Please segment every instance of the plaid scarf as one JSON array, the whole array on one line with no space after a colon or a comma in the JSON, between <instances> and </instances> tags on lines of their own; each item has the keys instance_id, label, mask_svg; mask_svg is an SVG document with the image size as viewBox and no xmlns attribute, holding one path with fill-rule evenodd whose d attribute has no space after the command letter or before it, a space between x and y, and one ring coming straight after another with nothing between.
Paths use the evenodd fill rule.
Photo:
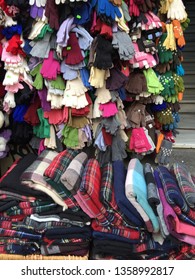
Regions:
<instances>
[{"instance_id":1,"label":"plaid scarf","mask_svg":"<svg viewBox=\"0 0 195 280\"><path fill-rule=\"evenodd\" d=\"M99 198L101 202L104 206L108 212L114 216L113 223L116 226L122 225L131 227L123 213L120 211L116 202L113 187L113 167L111 163L110 162L105 164L104 164L101 169L101 184L100 189Z\"/></svg>"},{"instance_id":2,"label":"plaid scarf","mask_svg":"<svg viewBox=\"0 0 195 280\"><path fill-rule=\"evenodd\" d=\"M44 176L43 176L46 169L51 163L56 156L57 152L49 150L44 150L38 157L23 173L21 177L21 182L27 186L41 191L46 193L49 196L58 204L67 209L67 206L63 200L57 192L53 189L51 185L50 185L44 180Z\"/></svg>"},{"instance_id":3,"label":"plaid scarf","mask_svg":"<svg viewBox=\"0 0 195 280\"><path fill-rule=\"evenodd\" d=\"M182 219L186 215L188 219L186 219L186 223L187 222L192 219L192 224L195 220L195 211L190 208L187 204L174 177L165 166L158 166L157 170L161 179L163 187L167 201L173 208L176 214Z\"/></svg>"},{"instance_id":4,"label":"plaid scarf","mask_svg":"<svg viewBox=\"0 0 195 280\"><path fill-rule=\"evenodd\" d=\"M54 182L59 183L62 175L64 173L71 162L79 152L80 151L76 150L67 149L61 152L57 155L46 169L44 173L44 176L48 177L54 181Z\"/></svg>"},{"instance_id":5,"label":"plaid scarf","mask_svg":"<svg viewBox=\"0 0 195 280\"><path fill-rule=\"evenodd\" d=\"M15 237L23 239L24 237L24 239L33 240L41 240L42 236L39 234L32 234L24 232L13 230L6 229L0 228L0 236L7 237Z\"/></svg>"},{"instance_id":6,"label":"plaid scarf","mask_svg":"<svg viewBox=\"0 0 195 280\"><path fill-rule=\"evenodd\" d=\"M79 188L81 183L82 173L83 175L84 168L87 162L87 154L83 152L82 152L75 156L75 157L71 162L63 174L62 173L61 179L60 179L64 186L70 191L75 193Z\"/></svg>"},{"instance_id":7,"label":"plaid scarf","mask_svg":"<svg viewBox=\"0 0 195 280\"><path fill-rule=\"evenodd\" d=\"M6 243L4 244L0 244L0 254L18 254L23 255L36 254L40 254L40 250L37 245L38 244L18 244L10 243Z\"/></svg>"},{"instance_id":8,"label":"plaid scarf","mask_svg":"<svg viewBox=\"0 0 195 280\"><path fill-rule=\"evenodd\" d=\"M81 194L80 195L80 198L85 205L93 215L94 218L98 219L99 223L101 223L101 225L106 227L110 225L113 221L114 217L110 213L106 211L106 209L100 201L99 198L101 179L101 173L100 166L97 160L95 159L89 159L85 167L82 177L82 181L79 189L77 193Z\"/></svg>"},{"instance_id":9,"label":"plaid scarf","mask_svg":"<svg viewBox=\"0 0 195 280\"><path fill-rule=\"evenodd\" d=\"M8 198L19 201L34 201L37 199L34 197L28 197L24 195L19 195L19 194L8 191L0 190L0 200L4 200L4 199Z\"/></svg>"},{"instance_id":10,"label":"plaid scarf","mask_svg":"<svg viewBox=\"0 0 195 280\"><path fill-rule=\"evenodd\" d=\"M195 209L195 185L193 181L190 173L185 165L180 163L174 163L170 170L175 176L177 180L178 185L189 207Z\"/></svg>"}]
</instances>

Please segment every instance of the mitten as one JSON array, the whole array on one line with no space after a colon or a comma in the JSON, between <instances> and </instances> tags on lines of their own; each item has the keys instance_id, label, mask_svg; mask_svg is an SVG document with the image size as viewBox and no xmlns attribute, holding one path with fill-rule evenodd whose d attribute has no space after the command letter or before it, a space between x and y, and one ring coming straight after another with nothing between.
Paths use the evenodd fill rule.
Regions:
<instances>
[{"instance_id":1,"label":"mitten","mask_svg":"<svg viewBox=\"0 0 195 280\"><path fill-rule=\"evenodd\" d=\"M157 155L155 159L155 162L161 165L168 165L170 161L170 157L172 153L172 149L173 143L170 141L164 139L162 142L159 153Z\"/></svg>"}]
</instances>

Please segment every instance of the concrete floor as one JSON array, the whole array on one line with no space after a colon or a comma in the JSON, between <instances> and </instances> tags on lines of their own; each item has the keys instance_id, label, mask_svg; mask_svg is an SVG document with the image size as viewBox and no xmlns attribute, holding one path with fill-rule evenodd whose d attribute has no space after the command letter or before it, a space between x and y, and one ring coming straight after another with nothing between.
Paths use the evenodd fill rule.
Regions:
<instances>
[{"instance_id":1,"label":"concrete floor","mask_svg":"<svg viewBox=\"0 0 195 280\"><path fill-rule=\"evenodd\" d=\"M174 163L175 162L180 162L185 164L188 168L191 174L195 175L195 149L190 149L192 148L187 149L183 148L174 148L171 155L170 160L170 165ZM154 167L157 166L154 161L154 159L151 155L149 156L144 157L141 161L143 163L147 162L151 163Z\"/></svg>"}]
</instances>

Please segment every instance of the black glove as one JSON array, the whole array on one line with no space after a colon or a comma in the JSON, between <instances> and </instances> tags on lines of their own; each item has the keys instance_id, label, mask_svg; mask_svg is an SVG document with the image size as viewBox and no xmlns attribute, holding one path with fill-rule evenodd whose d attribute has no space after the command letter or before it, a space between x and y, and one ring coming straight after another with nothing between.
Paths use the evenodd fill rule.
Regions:
<instances>
[{"instance_id":1,"label":"black glove","mask_svg":"<svg viewBox=\"0 0 195 280\"><path fill-rule=\"evenodd\" d=\"M108 69L112 67L112 49L113 51L112 43L106 39L102 36L101 35L97 35L97 41L96 54L94 64L94 66L98 68L99 69L104 69L104 70Z\"/></svg>"}]
</instances>

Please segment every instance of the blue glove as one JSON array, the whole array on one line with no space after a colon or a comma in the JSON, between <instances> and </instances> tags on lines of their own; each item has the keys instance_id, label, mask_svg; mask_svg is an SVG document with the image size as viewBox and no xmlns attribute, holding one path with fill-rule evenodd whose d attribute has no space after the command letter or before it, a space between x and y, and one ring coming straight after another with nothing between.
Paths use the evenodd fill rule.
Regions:
<instances>
[{"instance_id":1,"label":"blue glove","mask_svg":"<svg viewBox=\"0 0 195 280\"><path fill-rule=\"evenodd\" d=\"M28 105L22 104L21 105L17 105L14 109L13 113L13 117L14 121L19 122L24 122L24 116L28 109Z\"/></svg>"},{"instance_id":2,"label":"blue glove","mask_svg":"<svg viewBox=\"0 0 195 280\"><path fill-rule=\"evenodd\" d=\"M86 88L92 89L94 88L90 85L89 80L90 75L88 70L85 66L84 68L80 69L80 75L83 83Z\"/></svg>"},{"instance_id":3,"label":"blue glove","mask_svg":"<svg viewBox=\"0 0 195 280\"><path fill-rule=\"evenodd\" d=\"M5 36L7 40L11 39L15 34L17 34L21 35L22 33L22 25L18 24L16 25L14 25L6 27L2 30L2 34Z\"/></svg>"},{"instance_id":4,"label":"blue glove","mask_svg":"<svg viewBox=\"0 0 195 280\"><path fill-rule=\"evenodd\" d=\"M97 3L97 13L98 15L103 14L107 16L108 17L113 18L111 19L115 20L115 16L116 16L121 19L122 15L118 7L113 5L109 0L98 0Z\"/></svg>"},{"instance_id":5,"label":"blue glove","mask_svg":"<svg viewBox=\"0 0 195 280\"><path fill-rule=\"evenodd\" d=\"M118 90L119 96L122 101L126 100L127 96L126 97L126 92L124 87L123 87Z\"/></svg>"},{"instance_id":6,"label":"blue glove","mask_svg":"<svg viewBox=\"0 0 195 280\"><path fill-rule=\"evenodd\" d=\"M177 75L182 76L184 76L185 72L183 68L182 64L178 65L177 64L177 68L176 71Z\"/></svg>"},{"instance_id":7,"label":"blue glove","mask_svg":"<svg viewBox=\"0 0 195 280\"><path fill-rule=\"evenodd\" d=\"M80 7L80 5L75 7L73 10L74 19L73 23L76 24L82 25L90 21L91 18L92 6L90 3L83 3Z\"/></svg>"}]
</instances>

